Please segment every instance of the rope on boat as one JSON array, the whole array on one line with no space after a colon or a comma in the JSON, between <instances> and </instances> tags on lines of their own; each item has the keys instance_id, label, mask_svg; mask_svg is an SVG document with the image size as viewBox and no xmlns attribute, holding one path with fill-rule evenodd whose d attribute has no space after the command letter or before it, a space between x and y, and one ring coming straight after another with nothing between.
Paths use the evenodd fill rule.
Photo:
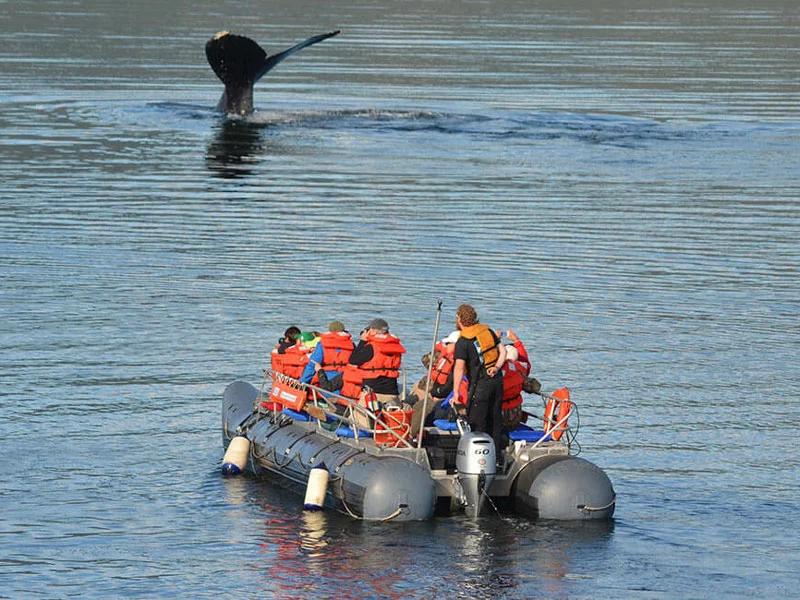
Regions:
<instances>
[{"instance_id":1,"label":"rope on boat","mask_svg":"<svg viewBox=\"0 0 800 600\"><path fill-rule=\"evenodd\" d=\"M397 509L391 514L385 517L377 520L381 522L386 522L391 520L402 514L407 505L399 505ZM347 514L352 518L359 520L366 520L363 516L359 516L352 511L343 497L342 497L341 501L344 508Z\"/></svg>"},{"instance_id":2,"label":"rope on boat","mask_svg":"<svg viewBox=\"0 0 800 600\"><path fill-rule=\"evenodd\" d=\"M365 448L354 448L352 452L345 455L342 459L335 467L329 468L329 472L335 475L345 462L359 454L366 452Z\"/></svg>"},{"instance_id":3,"label":"rope on boat","mask_svg":"<svg viewBox=\"0 0 800 600\"><path fill-rule=\"evenodd\" d=\"M290 457L284 462L279 462L277 452L275 452L275 456L274 463L276 467L280 470L289 465L294 459L298 452L293 453L295 454L287 455ZM285 451L283 454L285 455Z\"/></svg>"},{"instance_id":4,"label":"rope on boat","mask_svg":"<svg viewBox=\"0 0 800 600\"><path fill-rule=\"evenodd\" d=\"M397 510L395 512L388 516L381 519L379 520L382 522L386 522L397 517L398 516L403 513L403 506L399 506Z\"/></svg>"},{"instance_id":5,"label":"rope on boat","mask_svg":"<svg viewBox=\"0 0 800 600\"><path fill-rule=\"evenodd\" d=\"M274 458L275 452L275 447L273 446L268 447L265 453L262 455L257 454L256 449L257 444L252 444L251 449L251 456L259 460L267 459L271 453L273 456L273 462L275 462Z\"/></svg>"},{"instance_id":6,"label":"rope on boat","mask_svg":"<svg viewBox=\"0 0 800 600\"><path fill-rule=\"evenodd\" d=\"M614 494L613 498L607 505L600 507L591 507L584 505L577 505L576 509L585 511L592 512L602 511L607 509L614 505L616 501L616 494Z\"/></svg>"},{"instance_id":7,"label":"rope on boat","mask_svg":"<svg viewBox=\"0 0 800 600\"><path fill-rule=\"evenodd\" d=\"M327 445L320 449L317 453L310 457L309 462L312 464L316 462L316 460L323 452L339 442L338 438L337 440L331 440ZM301 463L302 465L302 460Z\"/></svg>"},{"instance_id":8,"label":"rope on boat","mask_svg":"<svg viewBox=\"0 0 800 600\"><path fill-rule=\"evenodd\" d=\"M500 511L499 510L485 489L482 489L481 492L485 499L489 501L489 503L497 514L500 515Z\"/></svg>"},{"instance_id":9,"label":"rope on boat","mask_svg":"<svg viewBox=\"0 0 800 600\"><path fill-rule=\"evenodd\" d=\"M353 518L359 520L363 520L363 517L361 517L352 512L347 504L347 503L344 498L343 494L341 499L343 507L344 507L348 515Z\"/></svg>"}]
</instances>

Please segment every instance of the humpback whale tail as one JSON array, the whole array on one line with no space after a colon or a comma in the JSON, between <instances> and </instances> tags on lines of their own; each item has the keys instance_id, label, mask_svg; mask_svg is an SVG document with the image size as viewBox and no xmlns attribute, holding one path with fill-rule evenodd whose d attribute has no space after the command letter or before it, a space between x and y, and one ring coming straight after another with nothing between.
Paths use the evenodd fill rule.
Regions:
<instances>
[{"instance_id":1,"label":"humpback whale tail","mask_svg":"<svg viewBox=\"0 0 800 600\"><path fill-rule=\"evenodd\" d=\"M253 112L253 85L270 70L286 58L302 49L339 34L341 30L312 37L280 53L270 56L255 42L249 38L224 31L217 33L206 45L206 57L212 69L226 87L218 107L228 113L246 115Z\"/></svg>"}]
</instances>

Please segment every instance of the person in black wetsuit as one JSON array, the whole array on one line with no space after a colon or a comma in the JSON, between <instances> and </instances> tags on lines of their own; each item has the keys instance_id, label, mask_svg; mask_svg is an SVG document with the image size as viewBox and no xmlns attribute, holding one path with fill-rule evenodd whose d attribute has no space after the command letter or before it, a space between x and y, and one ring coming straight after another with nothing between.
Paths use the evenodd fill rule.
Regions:
<instances>
[{"instance_id":1,"label":"person in black wetsuit","mask_svg":"<svg viewBox=\"0 0 800 600\"><path fill-rule=\"evenodd\" d=\"M460 397L454 399L455 405L464 404L466 417L472 431L488 433L494 440L499 460L504 444L502 414L503 381L501 369L506 360L505 347L492 329L485 325L479 323L475 309L467 304L463 304L456 310L456 324L461 333L455 347L454 357L453 380L459 382L464 374L469 382L467 398Z\"/></svg>"}]
</instances>

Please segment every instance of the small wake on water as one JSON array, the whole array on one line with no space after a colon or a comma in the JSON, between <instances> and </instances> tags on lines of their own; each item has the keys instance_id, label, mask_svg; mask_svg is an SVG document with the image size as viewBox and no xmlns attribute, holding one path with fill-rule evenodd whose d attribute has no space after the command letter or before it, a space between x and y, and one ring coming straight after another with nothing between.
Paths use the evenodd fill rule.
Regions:
<instances>
[{"instance_id":1,"label":"small wake on water","mask_svg":"<svg viewBox=\"0 0 800 600\"><path fill-rule=\"evenodd\" d=\"M410 110L374 108L352 109L311 109L289 110L276 109L258 110L249 117L224 116L214 107L159 101L131 111L132 115L140 118L153 108L153 116L170 115L177 118L177 122L202 120L238 123L249 128L280 131L297 130L321 130L393 132L427 132L444 135L464 135L484 139L531 141L566 139L593 145L607 144L629 147L650 142L688 141L743 135L756 131L764 134L787 126L756 124L750 125L740 122L673 122L630 117L622 115L507 111L494 111L483 113L453 113L416 109Z\"/></svg>"},{"instance_id":2,"label":"small wake on water","mask_svg":"<svg viewBox=\"0 0 800 600\"><path fill-rule=\"evenodd\" d=\"M448 135L465 136L484 141L538 142L563 139L593 145L610 145L628 147L654 142L682 141L734 134L736 130L728 129L720 124L710 127L700 124L681 124L615 115L564 113L524 112L450 113L425 110L393 110L371 108L350 110L259 111L248 122L266 127L291 127L299 129L312 129L354 131L429 133L435 135Z\"/></svg>"}]
</instances>

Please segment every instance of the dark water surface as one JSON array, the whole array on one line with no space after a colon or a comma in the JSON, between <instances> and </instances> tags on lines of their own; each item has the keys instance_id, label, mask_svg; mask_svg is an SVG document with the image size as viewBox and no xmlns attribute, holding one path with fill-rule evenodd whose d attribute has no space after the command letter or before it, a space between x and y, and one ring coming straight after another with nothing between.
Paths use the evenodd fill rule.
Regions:
<instances>
[{"instance_id":1,"label":"dark water surface","mask_svg":"<svg viewBox=\"0 0 800 600\"><path fill-rule=\"evenodd\" d=\"M797 596L800 390L800 277L800 8L783 2L618 3L550 2L409 2L3 2L0 96L0 270L0 454L0 597L147 597L780 598ZM220 391L235 378L257 383L269 349L288 323L318 328L337 318L356 331L374 316L386 317L408 348L409 380L423 374L418 358L431 342L437 296L445 299L444 333L450 330L456 305L469 300L489 325L516 330L529 347L536 375L548 390L567 384L581 409L581 454L608 471L620 499L613 525L587 527L492 516L473 522L459 517L409 525L360 523L333 513L305 515L299 498L265 481L220 478ZM345 33L286 61L255 88L256 116L228 122L213 111L222 89L204 59L203 44L220 28L251 35L271 53L334 27Z\"/></svg>"}]
</instances>

